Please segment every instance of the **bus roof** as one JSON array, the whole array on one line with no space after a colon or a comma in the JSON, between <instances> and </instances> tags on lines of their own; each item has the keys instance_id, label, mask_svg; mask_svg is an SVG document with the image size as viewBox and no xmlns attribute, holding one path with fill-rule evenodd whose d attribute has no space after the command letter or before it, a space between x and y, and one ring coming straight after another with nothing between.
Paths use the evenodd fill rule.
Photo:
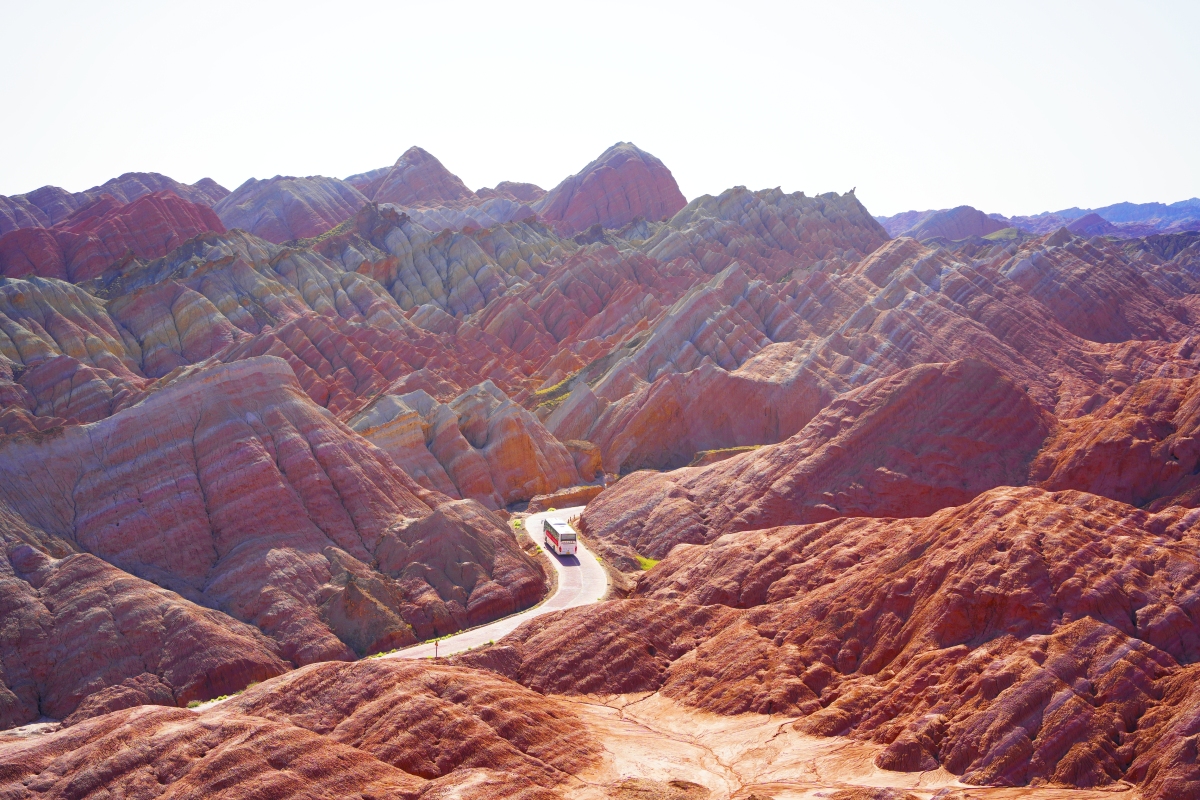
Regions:
<instances>
[{"instance_id":1,"label":"bus roof","mask_svg":"<svg viewBox=\"0 0 1200 800\"><path fill-rule=\"evenodd\" d=\"M545 522L553 528L556 532L567 533L574 533L574 530L565 522L546 519Z\"/></svg>"}]
</instances>

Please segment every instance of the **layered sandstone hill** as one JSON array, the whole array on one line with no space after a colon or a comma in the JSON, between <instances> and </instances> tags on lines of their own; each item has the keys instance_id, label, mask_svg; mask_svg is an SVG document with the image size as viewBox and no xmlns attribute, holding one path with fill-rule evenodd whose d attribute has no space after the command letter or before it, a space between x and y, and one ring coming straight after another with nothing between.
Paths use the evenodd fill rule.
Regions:
<instances>
[{"instance_id":1,"label":"layered sandstone hill","mask_svg":"<svg viewBox=\"0 0 1200 800\"><path fill-rule=\"evenodd\" d=\"M494 510L581 482L572 453L548 432L532 414L515 403L488 380L443 405L422 390L402 395L383 394L347 422L351 428L384 451L422 486L455 497L475 498Z\"/></svg>"},{"instance_id":2,"label":"layered sandstone hill","mask_svg":"<svg viewBox=\"0 0 1200 800\"><path fill-rule=\"evenodd\" d=\"M1132 258L1118 244L1080 239L1064 233L1022 243L998 244L972 260L907 239L895 240L853 266L841 263L808 270L782 287L750 278L738 264L679 300L646 336L629 336L608 360L591 368L546 418L549 429L561 438L585 438L601 446L608 471L687 464L695 451L773 442L792 435L838 394L916 364L948 361L966 352L1006 373L1043 408L1068 417L1094 410L1145 376L1182 377L1195 374L1197 364L1191 338L1198 260L1190 250L1162 260L1145 251ZM774 414L746 415L746 408L771 409Z\"/></svg>"},{"instance_id":3,"label":"layered sandstone hill","mask_svg":"<svg viewBox=\"0 0 1200 800\"><path fill-rule=\"evenodd\" d=\"M212 207L230 192L211 179L205 178L193 185L182 184L166 176L155 173L127 173L83 192L71 193L56 186L46 186L26 194L6 197L0 196L0 236L18 228L35 227L51 227L64 220L83 207L96 201L106 194L112 196L120 204L127 205L148 194L169 192L189 202Z\"/></svg>"},{"instance_id":4,"label":"layered sandstone hill","mask_svg":"<svg viewBox=\"0 0 1200 800\"><path fill-rule=\"evenodd\" d=\"M329 417L302 392L290 367L280 359L254 358L201 371L151 393L135 405L97 424L0 439L0 459L7 479L0 486L0 505L6 521L0 535L19 562L12 587L45 582L43 556L10 549L22 545L59 560L86 552L118 568L95 579L103 584L136 575L176 594L181 608L191 600L254 626L273 640L260 645L268 664L352 658L487 621L525 607L541 597L546 581L539 565L522 552L505 525L472 500L455 501L419 487L384 454ZM27 657L34 640L59 641L83 676L55 672L53 693L70 697L100 690L120 673L87 657L88 639L66 635L75 617L56 606L76 602L81 583L56 603L37 590L50 615L29 610L31 631L24 645L5 641L4 663ZM187 666L253 677L261 666L236 666L249 656L219 641L202 645L200 654L224 647L237 655L233 665L206 661ZM191 625L226 638L248 629L227 618L227 624ZM178 692L203 692L181 675L165 682ZM129 590L135 598L156 590L140 582ZM163 609L164 597L136 600ZM122 607L118 617L134 613L134 607Z\"/></svg>"},{"instance_id":5,"label":"layered sandstone hill","mask_svg":"<svg viewBox=\"0 0 1200 800\"><path fill-rule=\"evenodd\" d=\"M210 231L225 233L223 225L211 208L186 201L169 192L160 192L144 196L124 206L111 195L104 195L50 228L23 228L0 237L0 274L9 277L41 276L76 282L92 279L119 262L132 258L152 259L164 256L194 236Z\"/></svg>"},{"instance_id":6,"label":"layered sandstone hill","mask_svg":"<svg viewBox=\"0 0 1200 800\"><path fill-rule=\"evenodd\" d=\"M541 218L563 233L572 234L598 225L604 228L619 228L641 217L654 221L664 220L671 217L687 204L668 168L658 159L630 143L619 142L608 149L580 172L567 178L535 203L534 207Z\"/></svg>"},{"instance_id":7,"label":"layered sandstone hill","mask_svg":"<svg viewBox=\"0 0 1200 800\"><path fill-rule=\"evenodd\" d=\"M598 759L598 748L569 704L545 698L510 681L476 670L389 661L373 661L350 665L325 664L303 669L245 692L242 696L202 712L148 707L133 708L75 724L65 730L0 748L0 773L13 796L69 797L102 791L130 798L181 797L392 797L429 800L481 800L499 796L530 800L554 800L567 779Z\"/></svg>"},{"instance_id":8,"label":"layered sandstone hill","mask_svg":"<svg viewBox=\"0 0 1200 800\"><path fill-rule=\"evenodd\" d=\"M1200 779L1183 739L1196 732L1191 693L1184 687L1200 655L1194 583L1200 567L1195 555L1198 511L1176 507L1154 514L1086 493L1000 488L928 517L904 519L850 518L726 534L707 545L679 546L640 580L635 598L539 617L487 650L459 658L462 663L497 670L541 691L597 693L655 691L724 715L750 711L801 716L797 728L818 735L847 735L888 745L876 761L884 769L918 771L943 767L970 783L1104 785L1123 779L1144 783L1149 798L1190 797L1200 791Z\"/></svg>"},{"instance_id":9,"label":"layered sandstone hill","mask_svg":"<svg viewBox=\"0 0 1200 800\"><path fill-rule=\"evenodd\" d=\"M532 203L540 199L546 194L546 190L532 183L502 181L493 188L481 188L474 193L479 197L485 199L496 197L505 198L519 202Z\"/></svg>"},{"instance_id":10,"label":"layered sandstone hill","mask_svg":"<svg viewBox=\"0 0 1200 800\"><path fill-rule=\"evenodd\" d=\"M320 176L297 177L277 176L264 180L249 179L213 207L227 229L241 229L272 242L280 243L322 234L350 217L367 202L366 197L351 185L337 179Z\"/></svg>"},{"instance_id":11,"label":"layered sandstone hill","mask_svg":"<svg viewBox=\"0 0 1200 800\"><path fill-rule=\"evenodd\" d=\"M995 486L1025 484L1029 479L1029 464L1057 423L1007 378L982 361L965 361L914 367L838 397L796 434L782 443L749 451L706 467L681 469L666 473L640 472L625 478L586 509L582 522L586 532L601 539L619 563L636 566L636 554L662 559L679 542L704 543L728 532L852 516L895 516L927 514L944 507L958 505Z\"/></svg>"},{"instance_id":12,"label":"layered sandstone hill","mask_svg":"<svg viewBox=\"0 0 1200 800\"><path fill-rule=\"evenodd\" d=\"M964 205L951 209L920 212L908 212L887 219L884 225L892 237L909 237L921 240L938 238L954 241L983 236L1011 227L1009 221L996 219L973 207Z\"/></svg>"},{"instance_id":13,"label":"layered sandstone hill","mask_svg":"<svg viewBox=\"0 0 1200 800\"><path fill-rule=\"evenodd\" d=\"M401 206L444 206L477 199L476 195L455 175L449 172L436 157L419 147L413 146L403 153L393 166L379 169L346 178L345 182L357 189L369 200L376 203L389 203Z\"/></svg>"}]
</instances>

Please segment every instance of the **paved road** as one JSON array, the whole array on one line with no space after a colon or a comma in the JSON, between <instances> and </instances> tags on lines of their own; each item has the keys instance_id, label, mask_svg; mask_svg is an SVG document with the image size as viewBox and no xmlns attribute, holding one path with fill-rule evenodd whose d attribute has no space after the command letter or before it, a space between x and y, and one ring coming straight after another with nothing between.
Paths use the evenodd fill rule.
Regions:
<instances>
[{"instance_id":1,"label":"paved road","mask_svg":"<svg viewBox=\"0 0 1200 800\"><path fill-rule=\"evenodd\" d=\"M545 553L559 575L556 593L539 605L525 611L444 639L437 643L437 656L446 656L465 651L500 639L530 619L553 611L595 603L605 595L608 589L606 573L593 554L579 542L577 556L559 556L547 549ZM542 518L563 521L582 513L584 507L580 506L532 515L525 520L520 535L529 535L540 546L544 547L541 531ZM434 643L423 643L409 647L385 657L408 658L412 659L434 656Z\"/></svg>"}]
</instances>

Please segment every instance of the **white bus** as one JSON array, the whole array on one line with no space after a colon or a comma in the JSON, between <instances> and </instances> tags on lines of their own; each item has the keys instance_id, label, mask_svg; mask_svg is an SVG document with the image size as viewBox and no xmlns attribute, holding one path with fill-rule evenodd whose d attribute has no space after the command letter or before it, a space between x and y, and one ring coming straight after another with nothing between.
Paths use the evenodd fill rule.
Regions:
<instances>
[{"instance_id":1,"label":"white bus","mask_svg":"<svg viewBox=\"0 0 1200 800\"><path fill-rule=\"evenodd\" d=\"M577 550L577 537L575 531L565 522L553 521L543 518L543 525L544 543L547 548L560 555L574 555Z\"/></svg>"}]
</instances>

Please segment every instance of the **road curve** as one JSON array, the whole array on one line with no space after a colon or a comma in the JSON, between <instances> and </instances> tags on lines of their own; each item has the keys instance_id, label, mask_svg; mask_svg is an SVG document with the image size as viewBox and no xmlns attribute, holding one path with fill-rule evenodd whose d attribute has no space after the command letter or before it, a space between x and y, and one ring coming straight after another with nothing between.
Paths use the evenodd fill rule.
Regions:
<instances>
[{"instance_id":1,"label":"road curve","mask_svg":"<svg viewBox=\"0 0 1200 800\"><path fill-rule=\"evenodd\" d=\"M451 636L437 642L437 655L441 657L463 652L502 638L525 622L546 613L596 603L607 593L607 574L595 556L579 542L577 557L559 556L548 550L544 551L558 575L557 589L554 594L540 604L520 613ZM541 519L548 518L555 521L565 521L582 513L584 506L579 506L530 515L524 522L518 536L529 536L540 547L544 548L541 531ZM429 642L411 646L384 657L412 659L430 657L436 653L434 643Z\"/></svg>"}]
</instances>

